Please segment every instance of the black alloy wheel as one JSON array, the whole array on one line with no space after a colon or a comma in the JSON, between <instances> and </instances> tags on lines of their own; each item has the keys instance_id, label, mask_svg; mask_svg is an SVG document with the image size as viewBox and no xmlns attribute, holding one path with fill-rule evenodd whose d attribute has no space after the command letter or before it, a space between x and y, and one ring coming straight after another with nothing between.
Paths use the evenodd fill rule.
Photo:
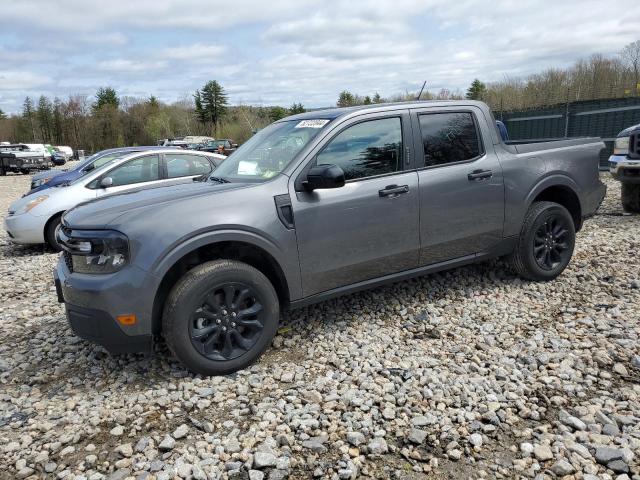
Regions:
<instances>
[{"instance_id":1,"label":"black alloy wheel","mask_svg":"<svg viewBox=\"0 0 640 480\"><path fill-rule=\"evenodd\" d=\"M543 269L548 270L552 270L565 261L568 254L570 258L571 253L567 239L570 231L570 227L566 222L566 218L556 215L552 215L539 227L535 233L533 246L535 259L538 265Z\"/></svg>"},{"instance_id":2,"label":"black alloy wheel","mask_svg":"<svg viewBox=\"0 0 640 480\"><path fill-rule=\"evenodd\" d=\"M198 307L193 311L189 324L189 332L192 344L199 353L212 360L232 360L247 352L255 345L261 334L264 327L263 317L264 309L259 295L251 286L244 283L235 282L218 285L204 295Z\"/></svg>"},{"instance_id":3,"label":"black alloy wheel","mask_svg":"<svg viewBox=\"0 0 640 480\"><path fill-rule=\"evenodd\" d=\"M173 287L165 303L162 321L162 333L169 348L178 359L194 372L204 375L224 375L246 368L258 359L270 344L277 331L280 314L279 298L272 284L262 272L247 264L236 260L219 259L206 262L193 268L184 274Z\"/></svg>"}]
</instances>

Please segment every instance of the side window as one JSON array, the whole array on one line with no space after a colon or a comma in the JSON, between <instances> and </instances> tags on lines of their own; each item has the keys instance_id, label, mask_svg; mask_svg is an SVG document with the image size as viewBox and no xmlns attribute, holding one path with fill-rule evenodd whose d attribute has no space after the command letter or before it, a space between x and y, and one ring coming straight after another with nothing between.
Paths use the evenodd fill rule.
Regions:
<instances>
[{"instance_id":1,"label":"side window","mask_svg":"<svg viewBox=\"0 0 640 480\"><path fill-rule=\"evenodd\" d=\"M396 117L362 122L347 128L330 141L318 155L316 161L318 165L325 164L334 164L339 166L345 171L345 180L351 180L395 172L402 168L402 151L403 153L401 119Z\"/></svg>"},{"instance_id":2,"label":"side window","mask_svg":"<svg viewBox=\"0 0 640 480\"><path fill-rule=\"evenodd\" d=\"M148 155L131 160L115 168L105 175L111 177L113 181L112 186L119 186L159 180L159 155Z\"/></svg>"},{"instance_id":3,"label":"side window","mask_svg":"<svg viewBox=\"0 0 640 480\"><path fill-rule=\"evenodd\" d=\"M424 150L425 166L434 166L470 160L480 155L481 147L472 113L464 112L421 114L419 120Z\"/></svg>"},{"instance_id":4,"label":"side window","mask_svg":"<svg viewBox=\"0 0 640 480\"><path fill-rule=\"evenodd\" d=\"M184 154L165 154L168 178L174 178L186 176L202 175L209 173L212 169L209 160L205 157L200 155Z\"/></svg>"}]
</instances>

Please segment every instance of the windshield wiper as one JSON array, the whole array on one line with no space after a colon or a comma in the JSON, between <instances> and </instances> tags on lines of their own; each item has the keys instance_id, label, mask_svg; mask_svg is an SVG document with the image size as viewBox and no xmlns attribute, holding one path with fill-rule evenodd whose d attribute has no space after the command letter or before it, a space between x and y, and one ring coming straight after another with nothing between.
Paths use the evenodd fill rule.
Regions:
<instances>
[{"instance_id":1,"label":"windshield wiper","mask_svg":"<svg viewBox=\"0 0 640 480\"><path fill-rule=\"evenodd\" d=\"M211 176L210 178L209 176L209 180L215 181L219 183L231 183L230 181L222 177Z\"/></svg>"}]
</instances>

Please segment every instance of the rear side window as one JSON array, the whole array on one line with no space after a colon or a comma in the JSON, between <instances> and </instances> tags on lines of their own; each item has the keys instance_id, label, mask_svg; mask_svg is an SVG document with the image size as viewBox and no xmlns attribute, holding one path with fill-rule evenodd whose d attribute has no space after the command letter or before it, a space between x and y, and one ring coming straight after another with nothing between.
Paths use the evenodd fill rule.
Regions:
<instances>
[{"instance_id":1,"label":"rear side window","mask_svg":"<svg viewBox=\"0 0 640 480\"><path fill-rule=\"evenodd\" d=\"M113 181L112 186L120 186L139 183L148 182L159 180L159 155L149 155L131 160L115 168L105 175L112 178Z\"/></svg>"},{"instance_id":2,"label":"rear side window","mask_svg":"<svg viewBox=\"0 0 640 480\"><path fill-rule=\"evenodd\" d=\"M402 161L402 137L401 118L393 117L362 122L347 128L330 141L324 149L317 156L317 164L334 164L340 166L344 171L346 181L391 173L401 169Z\"/></svg>"},{"instance_id":3,"label":"rear side window","mask_svg":"<svg viewBox=\"0 0 640 480\"><path fill-rule=\"evenodd\" d=\"M210 173L212 169L210 162L206 157L200 155L186 154L165 154L168 178L174 178L186 176L202 175Z\"/></svg>"},{"instance_id":4,"label":"rear side window","mask_svg":"<svg viewBox=\"0 0 640 480\"><path fill-rule=\"evenodd\" d=\"M421 131L424 151L425 166L429 167L471 160L481 155L481 146L476 125L471 112L453 112L446 113L422 114L418 116Z\"/></svg>"}]
</instances>

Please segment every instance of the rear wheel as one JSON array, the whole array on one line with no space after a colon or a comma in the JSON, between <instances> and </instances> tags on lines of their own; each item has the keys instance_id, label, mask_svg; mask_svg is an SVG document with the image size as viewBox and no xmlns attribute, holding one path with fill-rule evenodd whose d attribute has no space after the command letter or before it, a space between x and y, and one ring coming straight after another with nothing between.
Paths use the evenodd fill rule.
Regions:
<instances>
[{"instance_id":1,"label":"rear wheel","mask_svg":"<svg viewBox=\"0 0 640 480\"><path fill-rule=\"evenodd\" d=\"M0 166L0 176L4 176L6 175L6 171L5 171L4 167Z\"/></svg>"},{"instance_id":2,"label":"rear wheel","mask_svg":"<svg viewBox=\"0 0 640 480\"><path fill-rule=\"evenodd\" d=\"M31 172L27 169L20 169L20 172L25 175L29 174Z\"/></svg>"},{"instance_id":3,"label":"rear wheel","mask_svg":"<svg viewBox=\"0 0 640 480\"><path fill-rule=\"evenodd\" d=\"M551 280L557 277L566 267L571 259L575 243L575 227L572 217L565 207L556 203L546 201L533 203L525 218L515 251L511 254L511 262L518 274L527 279L540 281Z\"/></svg>"},{"instance_id":4,"label":"rear wheel","mask_svg":"<svg viewBox=\"0 0 640 480\"><path fill-rule=\"evenodd\" d=\"M47 243L53 250L57 252L61 251L61 248L57 240L56 235L58 228L60 227L62 214L58 214L51 218L47 223L45 227L45 238Z\"/></svg>"},{"instance_id":5,"label":"rear wheel","mask_svg":"<svg viewBox=\"0 0 640 480\"><path fill-rule=\"evenodd\" d=\"M621 188L621 198L623 209L628 212L636 213L640 213L640 184L622 183Z\"/></svg>"},{"instance_id":6,"label":"rear wheel","mask_svg":"<svg viewBox=\"0 0 640 480\"><path fill-rule=\"evenodd\" d=\"M231 373L249 366L265 351L276 333L279 321L279 303L277 295L271 283L260 271L242 262L227 260L217 260L202 264L186 273L173 288L166 302L162 322L162 331L167 344L174 355L192 371L205 375L219 375Z\"/></svg>"}]
</instances>

